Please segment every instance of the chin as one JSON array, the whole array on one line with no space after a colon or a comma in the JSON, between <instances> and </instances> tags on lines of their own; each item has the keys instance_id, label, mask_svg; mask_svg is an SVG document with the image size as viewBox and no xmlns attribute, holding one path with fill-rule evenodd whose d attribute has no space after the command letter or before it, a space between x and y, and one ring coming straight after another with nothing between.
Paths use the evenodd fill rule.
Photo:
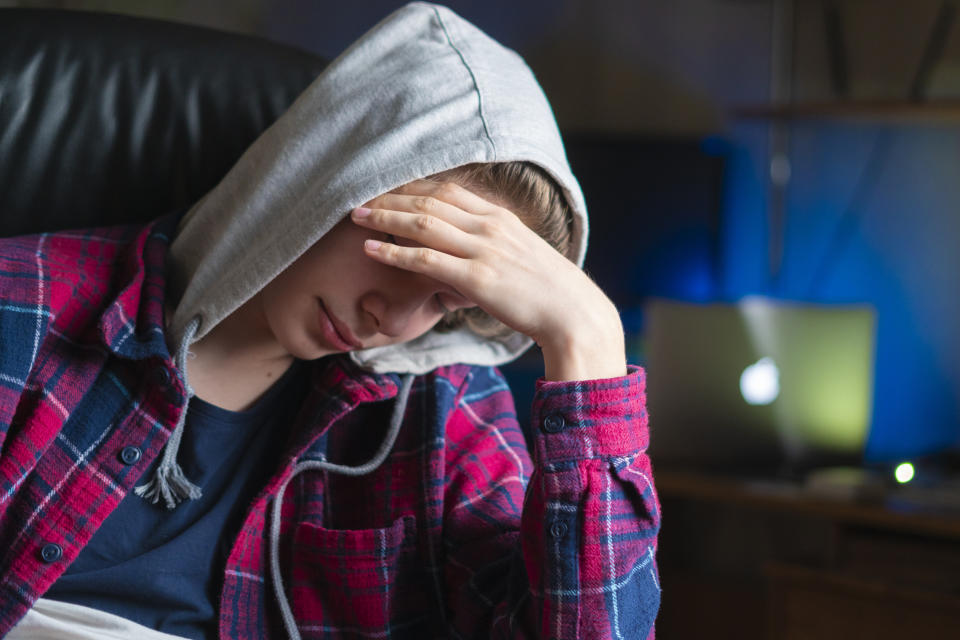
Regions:
<instances>
[{"instance_id":1,"label":"chin","mask_svg":"<svg viewBox=\"0 0 960 640\"><path fill-rule=\"evenodd\" d=\"M307 333L303 333L287 341L280 342L282 347L290 356L300 360L315 360L325 356L337 353L337 351L324 344L323 342Z\"/></svg>"}]
</instances>

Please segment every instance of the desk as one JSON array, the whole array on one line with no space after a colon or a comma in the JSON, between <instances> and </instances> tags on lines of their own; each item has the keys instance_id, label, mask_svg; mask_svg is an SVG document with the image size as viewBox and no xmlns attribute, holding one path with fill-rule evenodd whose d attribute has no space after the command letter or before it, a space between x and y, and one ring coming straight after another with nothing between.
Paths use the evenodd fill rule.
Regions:
<instances>
[{"instance_id":1,"label":"desk","mask_svg":"<svg viewBox=\"0 0 960 640\"><path fill-rule=\"evenodd\" d=\"M654 469L663 509L663 523L659 546L659 563L663 592L657 636L668 640L676 638L797 639L883 640L960 638L960 512L893 506L884 501L866 503L821 497L791 483L743 481L719 476Z\"/></svg>"}]
</instances>

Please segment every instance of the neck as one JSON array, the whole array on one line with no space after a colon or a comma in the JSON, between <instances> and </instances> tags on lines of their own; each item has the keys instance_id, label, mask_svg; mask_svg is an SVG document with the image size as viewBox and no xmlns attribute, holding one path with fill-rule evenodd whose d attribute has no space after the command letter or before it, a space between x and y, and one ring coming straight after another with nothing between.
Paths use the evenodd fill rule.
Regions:
<instances>
[{"instance_id":1,"label":"neck","mask_svg":"<svg viewBox=\"0 0 960 640\"><path fill-rule=\"evenodd\" d=\"M187 359L187 377L196 395L205 401L225 409L237 411L249 408L292 364L295 359L267 337L270 331L258 313L256 296L224 319L202 338L190 347L190 355Z\"/></svg>"}]
</instances>

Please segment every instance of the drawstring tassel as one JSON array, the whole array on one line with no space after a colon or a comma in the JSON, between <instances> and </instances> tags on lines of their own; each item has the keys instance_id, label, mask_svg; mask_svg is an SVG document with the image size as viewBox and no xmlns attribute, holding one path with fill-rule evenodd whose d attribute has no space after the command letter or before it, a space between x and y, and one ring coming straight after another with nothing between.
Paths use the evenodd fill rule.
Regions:
<instances>
[{"instance_id":1,"label":"drawstring tassel","mask_svg":"<svg viewBox=\"0 0 960 640\"><path fill-rule=\"evenodd\" d=\"M177 456L185 425L188 406L184 406L176 426L165 447L162 459L150 481L143 485L137 486L134 490L137 495L156 505L162 498L167 508L173 510L183 499L199 499L202 495L201 489L187 478L177 461ZM189 346L199 327L200 318L195 316L187 326L175 362L183 377L186 394L186 405L194 394L187 380L186 360Z\"/></svg>"},{"instance_id":2,"label":"drawstring tassel","mask_svg":"<svg viewBox=\"0 0 960 640\"><path fill-rule=\"evenodd\" d=\"M167 507L172 510L184 499L199 499L203 495L199 487L188 480L179 465L175 462L171 465L161 464L157 469L152 480L146 484L138 486L134 489L136 494L156 505L162 497Z\"/></svg>"}]
</instances>

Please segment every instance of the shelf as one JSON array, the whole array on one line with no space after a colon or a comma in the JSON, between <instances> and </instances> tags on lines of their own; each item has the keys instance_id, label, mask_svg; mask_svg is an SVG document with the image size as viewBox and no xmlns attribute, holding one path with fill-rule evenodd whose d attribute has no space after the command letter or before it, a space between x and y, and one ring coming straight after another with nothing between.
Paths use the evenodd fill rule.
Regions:
<instances>
[{"instance_id":1,"label":"shelf","mask_svg":"<svg viewBox=\"0 0 960 640\"><path fill-rule=\"evenodd\" d=\"M881 122L915 123L960 122L960 99L919 102L885 100L832 102L745 106L733 109L732 113L734 117L743 119L792 120L851 120Z\"/></svg>"},{"instance_id":2,"label":"shelf","mask_svg":"<svg viewBox=\"0 0 960 640\"><path fill-rule=\"evenodd\" d=\"M661 496L687 499L769 512L781 512L799 516L826 519L849 525L858 525L960 541L960 513L953 510L929 509L920 507L908 509L902 504L891 506L884 501L872 503L833 499L819 495L797 484L779 481L753 482L694 472L660 470L657 474L657 486Z\"/></svg>"}]
</instances>

